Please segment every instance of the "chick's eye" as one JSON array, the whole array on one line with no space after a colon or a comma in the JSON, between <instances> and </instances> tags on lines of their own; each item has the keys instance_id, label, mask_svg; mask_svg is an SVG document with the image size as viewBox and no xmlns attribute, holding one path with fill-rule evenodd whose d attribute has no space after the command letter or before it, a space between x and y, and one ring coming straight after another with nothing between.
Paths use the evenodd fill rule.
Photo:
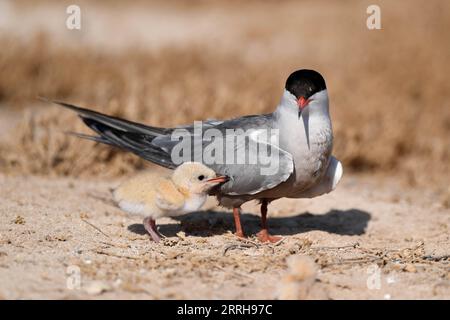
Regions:
<instances>
[{"instance_id":1,"label":"chick's eye","mask_svg":"<svg viewBox=\"0 0 450 320\"><path fill-rule=\"evenodd\" d=\"M203 179L204 181L205 176L204 175L200 175L199 177L198 175L198 180L202 181Z\"/></svg>"}]
</instances>

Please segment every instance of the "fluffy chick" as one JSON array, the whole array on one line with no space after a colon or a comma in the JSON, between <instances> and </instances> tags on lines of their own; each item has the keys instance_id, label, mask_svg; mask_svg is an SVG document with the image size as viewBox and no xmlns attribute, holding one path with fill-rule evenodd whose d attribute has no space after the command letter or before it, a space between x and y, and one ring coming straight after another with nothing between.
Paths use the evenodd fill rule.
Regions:
<instances>
[{"instance_id":1,"label":"fluffy chick","mask_svg":"<svg viewBox=\"0 0 450 320\"><path fill-rule=\"evenodd\" d=\"M198 210L205 203L207 196L209 190L215 186L228 180L227 176L217 176L215 172L202 164L193 162L186 162L176 168L171 177L165 177L149 172L138 175L126 181L113 191L113 197L121 209L131 214L144 216L143 224L146 230L154 241L158 242L162 238L156 228L156 218L176 216Z\"/></svg>"}]
</instances>

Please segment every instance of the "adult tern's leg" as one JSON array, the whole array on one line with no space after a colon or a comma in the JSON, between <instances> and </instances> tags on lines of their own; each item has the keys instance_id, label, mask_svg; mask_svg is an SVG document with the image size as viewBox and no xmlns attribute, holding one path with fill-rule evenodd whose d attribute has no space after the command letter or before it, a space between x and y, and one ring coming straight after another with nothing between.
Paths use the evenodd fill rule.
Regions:
<instances>
[{"instance_id":1,"label":"adult tern's leg","mask_svg":"<svg viewBox=\"0 0 450 320\"><path fill-rule=\"evenodd\" d=\"M267 217L267 213L268 201L264 198L261 203L261 230L257 235L258 239L262 242L270 242L274 243L279 241L283 238L279 237L270 235L268 231Z\"/></svg>"},{"instance_id":2,"label":"adult tern's leg","mask_svg":"<svg viewBox=\"0 0 450 320\"><path fill-rule=\"evenodd\" d=\"M161 240L161 236L158 232L156 228L156 225L155 220L150 218L151 217L146 217L143 221L144 228L146 229L146 230L150 235L153 240L153 241L158 242Z\"/></svg>"},{"instance_id":3,"label":"adult tern's leg","mask_svg":"<svg viewBox=\"0 0 450 320\"><path fill-rule=\"evenodd\" d=\"M236 230L235 233L236 236L243 238L245 237L245 235L242 228L241 223L240 216L241 218L240 207L236 207L234 208L233 209L233 213L235 225Z\"/></svg>"}]
</instances>

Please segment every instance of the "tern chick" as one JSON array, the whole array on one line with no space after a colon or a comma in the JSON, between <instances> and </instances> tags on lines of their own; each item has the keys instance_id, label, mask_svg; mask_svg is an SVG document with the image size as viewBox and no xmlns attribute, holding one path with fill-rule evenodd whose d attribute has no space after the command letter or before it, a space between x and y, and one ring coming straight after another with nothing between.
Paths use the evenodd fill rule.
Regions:
<instances>
[{"instance_id":1,"label":"tern chick","mask_svg":"<svg viewBox=\"0 0 450 320\"><path fill-rule=\"evenodd\" d=\"M158 242L162 238L157 230L155 219L163 217L177 216L195 211L201 208L206 200L208 192L214 187L229 180L227 176L217 176L215 172L202 164L194 162L186 162L176 168L171 177L166 177L149 172L138 175L126 181L113 191L113 197L121 209L131 214L144 216L143 224L146 230L154 241Z\"/></svg>"}]
</instances>

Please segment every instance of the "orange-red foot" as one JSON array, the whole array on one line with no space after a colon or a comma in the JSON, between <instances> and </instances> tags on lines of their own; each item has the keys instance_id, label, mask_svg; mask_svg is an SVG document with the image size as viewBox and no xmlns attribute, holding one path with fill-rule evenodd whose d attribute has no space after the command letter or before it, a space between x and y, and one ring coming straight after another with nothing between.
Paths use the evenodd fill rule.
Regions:
<instances>
[{"instance_id":1,"label":"orange-red foot","mask_svg":"<svg viewBox=\"0 0 450 320\"><path fill-rule=\"evenodd\" d=\"M239 232L237 231L233 234L236 236L240 238L246 238L245 234L241 231Z\"/></svg>"},{"instance_id":2,"label":"orange-red foot","mask_svg":"<svg viewBox=\"0 0 450 320\"><path fill-rule=\"evenodd\" d=\"M267 229L262 229L261 231L257 233L257 237L259 241L264 242L268 242L275 243L280 241L281 239L282 241L282 237L270 235Z\"/></svg>"}]
</instances>

